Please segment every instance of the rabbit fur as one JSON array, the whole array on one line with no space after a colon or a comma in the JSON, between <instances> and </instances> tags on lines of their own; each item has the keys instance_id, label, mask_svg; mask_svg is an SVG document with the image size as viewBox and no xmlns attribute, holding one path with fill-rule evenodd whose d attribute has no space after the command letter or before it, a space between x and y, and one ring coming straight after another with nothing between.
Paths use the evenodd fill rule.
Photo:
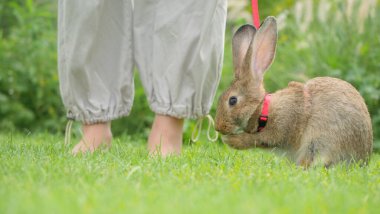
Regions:
<instances>
[{"instance_id":1,"label":"rabbit fur","mask_svg":"<svg viewBox=\"0 0 380 214\"><path fill-rule=\"evenodd\" d=\"M235 77L230 87L223 93L219 99L216 116L216 130L221 133L223 142L237 149L245 149L255 147L280 148L286 151L297 164L306 167L322 164L328 166L341 162L354 162L359 161L364 164L368 162L372 150L373 138L371 119L364 100L356 89L349 83L336 78L326 77L318 77L310 80L305 83L295 82L289 82L288 87L272 94L268 114L269 118L263 131L257 132L258 122L266 92L263 85L263 75L271 64L275 55L277 39L277 26L275 17L267 17L258 30L250 25L245 25L239 28L233 38L233 53L234 73ZM234 101L230 100L235 97Z\"/></svg>"}]
</instances>

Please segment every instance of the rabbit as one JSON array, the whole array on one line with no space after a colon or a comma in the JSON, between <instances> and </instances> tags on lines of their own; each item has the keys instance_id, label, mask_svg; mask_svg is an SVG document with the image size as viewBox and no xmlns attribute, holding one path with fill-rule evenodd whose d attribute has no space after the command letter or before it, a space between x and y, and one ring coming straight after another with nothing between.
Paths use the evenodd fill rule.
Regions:
<instances>
[{"instance_id":1,"label":"rabbit","mask_svg":"<svg viewBox=\"0 0 380 214\"><path fill-rule=\"evenodd\" d=\"M219 98L215 120L215 128L222 136L222 141L235 149L246 149L254 147L279 148L285 151L297 165L304 167L316 166L321 164L327 167L342 162L367 164L372 150L373 138L371 118L364 100L356 89L346 81L330 77L318 77L310 80L305 83L295 82L290 82L287 87L270 95L266 127L259 127L259 119L267 93L264 88L263 81L264 73L272 63L276 52L277 36L277 25L275 17L267 17L258 30L250 25L245 25L239 28L233 37L232 46L233 51L234 79L230 86Z\"/></svg>"}]
</instances>

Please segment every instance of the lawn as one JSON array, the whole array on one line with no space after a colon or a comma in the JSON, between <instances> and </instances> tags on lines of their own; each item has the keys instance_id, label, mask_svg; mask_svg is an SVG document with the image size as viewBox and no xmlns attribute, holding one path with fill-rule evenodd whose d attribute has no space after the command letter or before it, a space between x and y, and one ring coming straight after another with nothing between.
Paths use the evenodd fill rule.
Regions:
<instances>
[{"instance_id":1,"label":"lawn","mask_svg":"<svg viewBox=\"0 0 380 214\"><path fill-rule=\"evenodd\" d=\"M241 151L234 150L220 143L212 143L202 140L195 144L185 143L182 156L163 159L149 157L144 136L149 132L154 113L150 112L140 81L136 81L136 87L133 111L129 117L113 122L113 131L116 137L110 151L99 151L92 155L73 157L70 153L71 146L64 146L64 137L60 134L44 134L40 132L61 133L66 121L64 108L59 95L57 64L57 2L46 0L9 0L0 2L0 126L0 214L15 213L217 213L379 213L380 207L380 53L380 1L363 0L304 1L300 0L260 1L260 12L262 19L270 15L277 16L279 25L279 35L276 59L264 79L267 90L271 93L287 86L288 82L294 80L303 82L318 76L331 76L346 80L355 86L364 98L372 118L376 152L373 154L369 165L365 167L339 165L329 169L322 168L301 169L283 157L260 149ZM251 22L250 1L228 1L229 8L226 32L223 72L210 115L215 115L216 100L232 81L233 73L231 42L233 34L239 26ZM195 122L185 123L184 137L189 139Z\"/></svg>"},{"instance_id":2,"label":"lawn","mask_svg":"<svg viewBox=\"0 0 380 214\"><path fill-rule=\"evenodd\" d=\"M323 168L301 169L282 157L271 152L260 150L237 151L219 143L199 142L195 144L185 144L182 156L163 159L149 157L145 148L144 137L125 137L116 138L110 151L101 151L94 154L74 157L69 154L70 148L63 145L63 137L46 134L25 135L8 133L0 135L0 213L378 213L380 201L380 154L373 153L369 166L365 167L339 165L327 170Z\"/></svg>"}]
</instances>

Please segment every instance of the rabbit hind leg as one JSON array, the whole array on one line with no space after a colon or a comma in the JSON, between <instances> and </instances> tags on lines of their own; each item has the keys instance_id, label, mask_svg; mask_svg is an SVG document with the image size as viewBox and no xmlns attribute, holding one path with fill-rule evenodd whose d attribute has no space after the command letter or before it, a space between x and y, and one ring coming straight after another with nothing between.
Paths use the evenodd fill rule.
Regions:
<instances>
[{"instance_id":1,"label":"rabbit hind leg","mask_svg":"<svg viewBox=\"0 0 380 214\"><path fill-rule=\"evenodd\" d=\"M296 159L296 164L302 167L307 168L312 167L323 166L327 168L332 165L333 162L331 157L330 156L323 147L323 143L322 143L321 139L313 139L306 143L302 143L302 146L298 149Z\"/></svg>"}]
</instances>

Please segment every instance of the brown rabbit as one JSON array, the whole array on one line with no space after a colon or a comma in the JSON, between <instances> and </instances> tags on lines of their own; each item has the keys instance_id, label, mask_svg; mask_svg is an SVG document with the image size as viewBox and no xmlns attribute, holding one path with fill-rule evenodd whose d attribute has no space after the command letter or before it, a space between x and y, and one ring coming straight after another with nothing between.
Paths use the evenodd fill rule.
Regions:
<instances>
[{"instance_id":1,"label":"brown rabbit","mask_svg":"<svg viewBox=\"0 0 380 214\"><path fill-rule=\"evenodd\" d=\"M268 96L263 85L263 75L271 64L275 55L277 39L277 25L274 17L268 17L257 31L252 25L244 25L236 32L233 38L233 57L235 78L229 89L224 92L219 100L216 116L216 130L221 133L224 142L237 149L244 149L252 147L275 147L284 149L297 164L306 167L321 164L329 166L340 161L350 162L355 161L368 162L372 149L373 138L371 121L365 102L357 90L347 82L335 78L325 77L320 77L312 79L303 84L298 82L290 82L287 88L278 91ZM267 115L262 115L265 110Z\"/></svg>"}]
</instances>

